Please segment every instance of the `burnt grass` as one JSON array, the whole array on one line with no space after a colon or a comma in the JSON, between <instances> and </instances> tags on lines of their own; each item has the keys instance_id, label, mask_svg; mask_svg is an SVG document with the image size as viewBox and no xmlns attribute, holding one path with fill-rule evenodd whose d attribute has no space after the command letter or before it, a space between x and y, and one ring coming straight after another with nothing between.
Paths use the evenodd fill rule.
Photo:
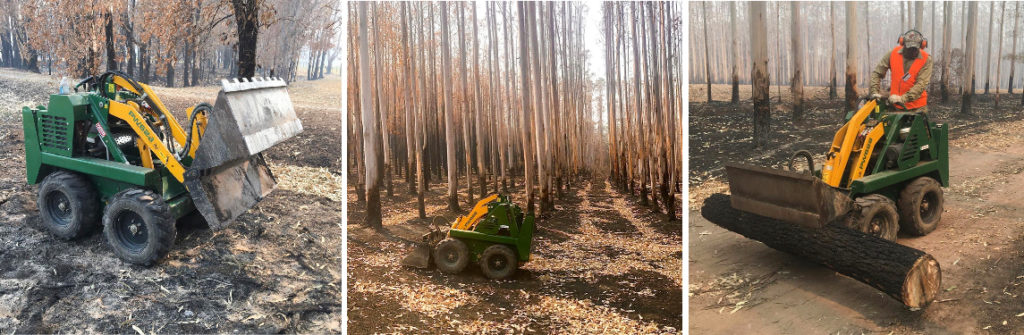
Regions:
<instances>
[{"instance_id":1,"label":"burnt grass","mask_svg":"<svg viewBox=\"0 0 1024 335\"><path fill-rule=\"evenodd\" d=\"M394 196L388 197L382 189L384 228L378 231L362 225L366 203L356 201L354 186L350 185L348 211L349 285L348 330L354 334L406 331L433 333L453 333L461 331L452 325L477 321L492 322L498 325L490 332L511 332L546 333L567 331L565 320L552 313L526 315L522 310L541 303L541 297L549 296L578 301L589 301L598 306L608 307L631 319L681 329L682 287L675 284L673 279L654 271L633 269L617 275L596 274L591 278L580 277L578 272L535 268L528 263L509 279L497 281L487 279L475 264L470 264L461 274L448 275L433 269L416 269L403 267L396 264L427 229L432 217L444 217L438 224L445 227L457 216L469 211L464 188L460 188L461 213L452 213L445 208L446 188L444 183L431 185L426 196L428 219L417 219L415 193L410 193L403 178L395 178ZM540 215L534 239L533 258L559 258L561 252L550 248L554 245L571 243L582 235L582 220L590 220L602 234L643 238L635 225L641 222L632 222L613 209L610 202L621 194L609 192L603 180L593 179L573 184L591 184L588 194L573 187L555 199L556 211ZM400 296L378 292L361 292L353 288L356 282L380 285L399 283L411 286L424 285L454 289L480 300L456 307L436 317L409 309ZM681 246L681 220L667 221L666 217L638 204L638 199L626 195L626 201L635 216L660 234L677 239ZM613 263L620 255L634 252L611 246L575 250L596 257L609 257ZM525 209L520 183L511 192L512 200ZM378 259L379 254L392 263L374 263L363 259ZM636 294L645 288L654 293L649 296ZM543 281L547 277L565 278L552 283ZM584 196L591 202L589 208L581 205ZM681 258L681 251L666 256ZM670 225L680 228L672 229L655 228ZM655 259L649 263L659 267Z\"/></svg>"},{"instance_id":2,"label":"burnt grass","mask_svg":"<svg viewBox=\"0 0 1024 335\"><path fill-rule=\"evenodd\" d=\"M846 113L841 94L834 102L820 97L805 101L804 119L794 122L792 118L792 106L788 99L780 103L778 97L773 96L771 102L771 135L769 147L762 149L756 148L753 143L752 104L751 100L741 100L737 106L727 101L693 102L689 104L689 147L690 187L698 187L709 179L724 179L724 163L735 162L781 169L787 165L792 153L801 150L807 150L814 154L816 165L820 163L835 133L843 124ZM985 125L1022 119L1021 94L1000 94L1000 107L995 109L994 94L987 95L975 94L971 114L961 113L960 95L951 95L948 103L942 103L938 94L929 95L929 117L931 121L950 124L949 140L985 132Z\"/></svg>"},{"instance_id":3,"label":"burnt grass","mask_svg":"<svg viewBox=\"0 0 1024 335\"><path fill-rule=\"evenodd\" d=\"M0 146L0 230L0 330L19 333L136 333L136 328L147 333L221 333L340 332L342 301L341 291L340 204L327 198L279 188L225 229L212 232L198 216L187 216L177 222L177 238L169 254L149 269L124 263L110 251L100 228L80 239L66 241L55 238L42 225L36 203L36 186L26 185L20 105L28 101L45 103L57 80L21 72L14 73L25 82L0 81ZM331 111L297 108L306 132L267 151L268 160L303 166L339 168L340 120L325 116ZM163 98L172 110L178 111L208 97L189 98Z\"/></svg>"}]
</instances>

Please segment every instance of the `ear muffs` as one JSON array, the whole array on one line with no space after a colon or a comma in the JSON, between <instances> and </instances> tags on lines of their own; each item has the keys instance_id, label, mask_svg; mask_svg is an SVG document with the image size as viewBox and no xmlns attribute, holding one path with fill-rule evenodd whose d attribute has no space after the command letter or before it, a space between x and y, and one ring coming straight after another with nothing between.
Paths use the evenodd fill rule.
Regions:
<instances>
[{"instance_id":1,"label":"ear muffs","mask_svg":"<svg viewBox=\"0 0 1024 335\"><path fill-rule=\"evenodd\" d=\"M916 32L920 35L922 36L921 50L927 48L927 38L924 38L922 34L916 30L912 29L910 30L909 30L905 33L900 35L897 42L899 46L905 46L904 43L904 35L911 32Z\"/></svg>"}]
</instances>

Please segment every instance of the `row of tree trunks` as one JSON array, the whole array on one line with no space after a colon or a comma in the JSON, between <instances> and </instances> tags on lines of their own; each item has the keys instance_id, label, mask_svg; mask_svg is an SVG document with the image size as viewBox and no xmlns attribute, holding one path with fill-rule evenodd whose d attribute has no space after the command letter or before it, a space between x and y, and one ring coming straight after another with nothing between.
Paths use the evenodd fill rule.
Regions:
<instances>
[{"instance_id":1,"label":"row of tree trunks","mask_svg":"<svg viewBox=\"0 0 1024 335\"><path fill-rule=\"evenodd\" d=\"M369 48L370 80L366 88L363 83L349 83L350 135L365 142L370 124L360 122L368 109L376 115L374 127L379 124L382 149L378 154L383 164L383 182L390 190L393 178L404 174L408 189L416 191L420 216L425 218L424 197L432 181L447 181L445 203L450 211L459 212L463 204L471 205L492 190L515 188L514 177L524 176L528 210L554 211L554 198L575 181L593 169L605 156L585 160L587 153L604 145L603 139L593 135L602 132L596 107L601 107L597 84L588 74L583 39L583 8L578 4L525 4L516 9L509 4L490 4L481 11L489 17L479 17L469 3L380 3L367 11L368 18L353 16L370 22L372 35L366 45L358 44L353 49ZM652 158L636 162L645 166L632 177L646 179L647 192L662 185L649 180L662 179L670 186L680 173L660 174L677 165L675 159L657 160L657 156L676 152L658 137L648 136ZM644 15L656 18L649 21L634 20L635 28L644 31L646 39L637 39L636 46L654 43L658 50L644 56L663 58L668 29L661 17L671 17L663 8L654 8L652 3ZM652 59L643 68L644 78L656 78L657 87L645 85L630 100L657 107L653 100L673 99L660 93L670 85L649 71L668 71L671 67ZM353 143L349 156L357 193L374 192L366 186L369 160L366 143ZM675 132L674 128L664 124L676 118L658 119L652 112L634 117L648 124L658 124L658 133ZM366 91L371 95L369 107L354 101ZM348 57L361 63L362 49ZM350 69L353 76L361 77L363 69ZM358 201L370 201L368 194ZM645 34L653 28L659 33ZM644 12L640 6L634 13Z\"/></svg>"}]
</instances>

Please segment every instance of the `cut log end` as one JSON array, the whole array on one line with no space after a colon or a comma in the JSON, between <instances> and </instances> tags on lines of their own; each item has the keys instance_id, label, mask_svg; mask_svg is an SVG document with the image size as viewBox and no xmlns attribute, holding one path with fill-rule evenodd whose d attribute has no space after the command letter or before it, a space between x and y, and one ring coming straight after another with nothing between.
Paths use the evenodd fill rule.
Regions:
<instances>
[{"instance_id":1,"label":"cut log end","mask_svg":"<svg viewBox=\"0 0 1024 335\"><path fill-rule=\"evenodd\" d=\"M935 300L941 286L941 272L939 264L932 256L926 254L917 260L907 275L902 290L902 300L906 306L913 308L924 308Z\"/></svg>"}]
</instances>

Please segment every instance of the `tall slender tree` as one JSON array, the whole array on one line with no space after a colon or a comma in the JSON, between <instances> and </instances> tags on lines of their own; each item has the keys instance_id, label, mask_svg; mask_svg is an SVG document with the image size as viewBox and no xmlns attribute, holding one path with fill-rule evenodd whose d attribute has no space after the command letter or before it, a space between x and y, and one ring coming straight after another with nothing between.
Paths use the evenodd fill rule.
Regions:
<instances>
[{"instance_id":1,"label":"tall slender tree","mask_svg":"<svg viewBox=\"0 0 1024 335\"><path fill-rule=\"evenodd\" d=\"M365 167L365 177L367 208L366 224L371 227L379 229L382 225L382 221L380 197L380 184L381 180L380 165L380 134L377 124L376 115L372 109L372 99L370 87L370 64L367 24L369 17L367 13L368 2L358 4L359 16L359 81L361 89L360 94L361 113L363 128L363 147Z\"/></svg>"},{"instance_id":2,"label":"tall slender tree","mask_svg":"<svg viewBox=\"0 0 1024 335\"><path fill-rule=\"evenodd\" d=\"M804 60L803 37L801 34L802 17L801 13L800 2L794 1L789 3L791 4L791 20L792 24L791 29L793 61L793 76L791 82L791 92L793 103L792 120L797 121L802 120L804 109L803 83L804 79Z\"/></svg>"},{"instance_id":3,"label":"tall slender tree","mask_svg":"<svg viewBox=\"0 0 1024 335\"><path fill-rule=\"evenodd\" d=\"M989 10L990 14L990 17L987 25L989 29L988 32L987 44L986 59L985 82L984 85L984 94L987 95L989 94L991 62L992 35L994 23L995 2L990 2Z\"/></svg>"},{"instance_id":4,"label":"tall slender tree","mask_svg":"<svg viewBox=\"0 0 1024 335\"><path fill-rule=\"evenodd\" d=\"M457 135L455 134L456 128L454 117L456 107L452 101L451 58L449 35L449 10L447 1L441 1L441 57L442 61L441 76L444 82L441 86L444 103L443 106L446 144L448 187L447 199L448 210L454 212L459 212L460 210L457 191L459 179L457 174L458 164L456 157L456 147Z\"/></svg>"},{"instance_id":5,"label":"tall slender tree","mask_svg":"<svg viewBox=\"0 0 1024 335\"><path fill-rule=\"evenodd\" d=\"M738 30L736 2L729 2L730 10L731 47L732 68L731 70L732 92L731 102L734 104L739 104L739 49L738 45L739 39Z\"/></svg>"},{"instance_id":6,"label":"tall slender tree","mask_svg":"<svg viewBox=\"0 0 1024 335\"><path fill-rule=\"evenodd\" d=\"M995 93L995 100L994 104L997 109L1000 101L999 89L1001 74L1001 62L1002 57L1005 15L1006 1L1002 1L999 20L998 41L998 49L996 56L996 60Z\"/></svg>"},{"instance_id":7,"label":"tall slender tree","mask_svg":"<svg viewBox=\"0 0 1024 335\"><path fill-rule=\"evenodd\" d=\"M767 10L765 2L749 2L749 9L751 52L751 59L753 60L751 77L752 81L753 119L753 137L755 145L761 148L765 148L769 145L770 129L770 107L769 88L770 78L768 72L767 21Z\"/></svg>"},{"instance_id":8,"label":"tall slender tree","mask_svg":"<svg viewBox=\"0 0 1024 335\"><path fill-rule=\"evenodd\" d=\"M858 39L859 34L857 30L857 6L858 2L846 2L846 17L847 33L846 63L845 78L846 76L845 92L846 110L851 111L857 108L859 94L857 90L857 69L859 61L858 56L859 52Z\"/></svg>"},{"instance_id":9,"label":"tall slender tree","mask_svg":"<svg viewBox=\"0 0 1024 335\"><path fill-rule=\"evenodd\" d=\"M948 103L950 94L949 85L950 68L952 45L950 44L951 40L952 26L952 6L951 2L943 2L943 35L942 40L943 52L941 68L941 77L940 92L942 103Z\"/></svg>"},{"instance_id":10,"label":"tall slender tree","mask_svg":"<svg viewBox=\"0 0 1024 335\"><path fill-rule=\"evenodd\" d=\"M976 22L978 2L970 2L967 18L968 21L966 34L965 69L963 78L965 87L962 94L961 107L961 113L967 114L971 113L972 104L975 88L973 84L974 82L976 41L977 29L977 20Z\"/></svg>"}]
</instances>

